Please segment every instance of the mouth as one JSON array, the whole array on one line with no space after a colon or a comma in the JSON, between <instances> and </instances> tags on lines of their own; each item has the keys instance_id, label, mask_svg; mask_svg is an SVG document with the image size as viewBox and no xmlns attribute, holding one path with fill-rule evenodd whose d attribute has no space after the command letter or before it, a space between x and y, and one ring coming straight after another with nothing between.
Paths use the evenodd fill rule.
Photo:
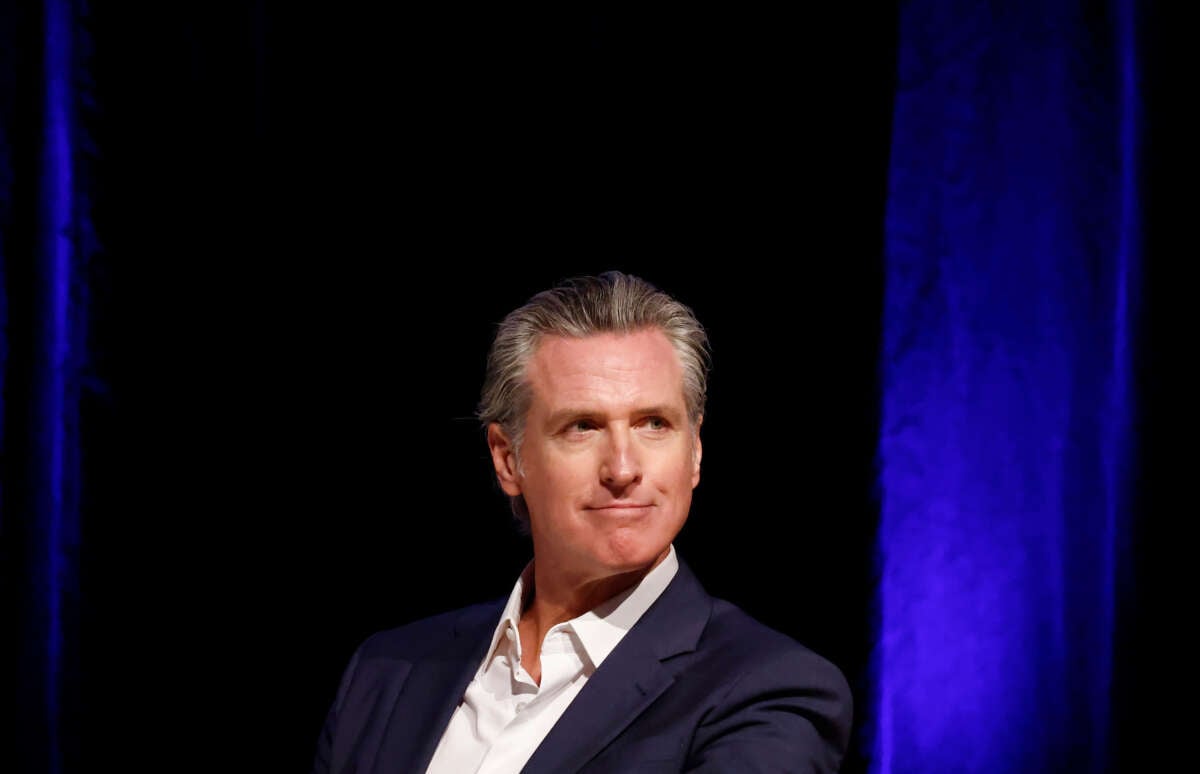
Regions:
<instances>
[{"instance_id":1,"label":"mouth","mask_svg":"<svg viewBox=\"0 0 1200 774\"><path fill-rule=\"evenodd\" d=\"M601 506L591 506L586 509L600 514L620 518L628 518L648 514L654 506L650 503L615 503Z\"/></svg>"}]
</instances>

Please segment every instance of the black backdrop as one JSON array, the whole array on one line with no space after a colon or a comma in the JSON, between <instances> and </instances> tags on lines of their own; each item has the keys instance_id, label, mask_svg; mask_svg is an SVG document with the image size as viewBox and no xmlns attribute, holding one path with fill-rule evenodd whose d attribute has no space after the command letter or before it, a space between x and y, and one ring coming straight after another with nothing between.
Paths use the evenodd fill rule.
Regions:
<instances>
[{"instance_id":1,"label":"black backdrop","mask_svg":"<svg viewBox=\"0 0 1200 774\"><path fill-rule=\"evenodd\" d=\"M429 613L505 593L529 555L491 478L480 431L470 419L493 326L506 311L561 277L616 268L640 274L692 305L711 331L714 359L702 481L678 548L709 588L834 659L854 682L863 726L871 626L874 453L883 212L895 26L890 10L805 9L801 15L630 10L542 12L362 10L184 3L139 10L92 8L96 204L93 216L103 252L94 266L92 339L104 391L84 406L81 686L67 762L122 761L275 770L305 767L341 668L363 635ZM857 751L845 770L862 770Z\"/></svg>"},{"instance_id":2,"label":"black backdrop","mask_svg":"<svg viewBox=\"0 0 1200 774\"><path fill-rule=\"evenodd\" d=\"M62 770L288 769L307 766L316 730L348 652L368 631L505 590L527 555L489 478L481 440L469 416L491 327L511 306L563 275L616 267L640 273L691 303L710 327L716 354L702 484L679 548L711 588L832 657L865 697L871 630L872 481L883 208L895 48L895 11L843 6L790 12L585 10L533 13L298 8L254 3L72 4L87 78L80 182L101 247L86 265L89 377L83 392L79 585L66 590L61 729ZM1196 660L1182 631L1193 607L1191 522L1195 432L1193 228L1195 124L1190 112L1191 30L1162 3L1139 3L1143 269L1139 326L1136 498L1115 654L1113 770L1170 769L1189 749ZM34 596L26 538L43 525L10 507L21 495L21 401L36 317L34 223L40 150L44 3L0 2L0 177L6 334L2 551L6 715L0 735L4 771L50 771L30 652L42 645ZM439 558L452 570L431 579L422 563ZM863 771L866 756L854 750L844 770ZM858 731L871 723L860 705Z\"/></svg>"}]
</instances>

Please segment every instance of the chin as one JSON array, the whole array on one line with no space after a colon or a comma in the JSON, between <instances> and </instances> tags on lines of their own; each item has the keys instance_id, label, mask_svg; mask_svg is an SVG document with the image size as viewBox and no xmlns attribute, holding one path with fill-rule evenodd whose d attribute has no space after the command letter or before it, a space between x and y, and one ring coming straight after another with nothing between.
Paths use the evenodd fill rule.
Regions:
<instances>
[{"instance_id":1,"label":"chin","mask_svg":"<svg viewBox=\"0 0 1200 774\"><path fill-rule=\"evenodd\" d=\"M609 542L610 566L618 572L629 572L639 570L653 564L666 553L671 541L663 540L648 541L643 537L634 537L630 539L622 539L622 536L614 536Z\"/></svg>"}]
</instances>

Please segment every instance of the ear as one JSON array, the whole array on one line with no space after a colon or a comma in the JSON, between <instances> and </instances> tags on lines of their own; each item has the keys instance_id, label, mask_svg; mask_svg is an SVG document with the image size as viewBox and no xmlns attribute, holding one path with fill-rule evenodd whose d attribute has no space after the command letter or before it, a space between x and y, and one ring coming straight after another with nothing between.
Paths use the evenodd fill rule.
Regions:
<instances>
[{"instance_id":1,"label":"ear","mask_svg":"<svg viewBox=\"0 0 1200 774\"><path fill-rule=\"evenodd\" d=\"M698 418L693 431L693 464L692 487L695 488L698 484L700 480L700 469L702 454L702 446L700 438L700 430L703 419L702 416Z\"/></svg>"},{"instance_id":2,"label":"ear","mask_svg":"<svg viewBox=\"0 0 1200 774\"><path fill-rule=\"evenodd\" d=\"M493 422L489 424L487 431L487 441L500 487L505 494L516 497L521 494L520 480L515 449L507 436L498 423Z\"/></svg>"}]
</instances>

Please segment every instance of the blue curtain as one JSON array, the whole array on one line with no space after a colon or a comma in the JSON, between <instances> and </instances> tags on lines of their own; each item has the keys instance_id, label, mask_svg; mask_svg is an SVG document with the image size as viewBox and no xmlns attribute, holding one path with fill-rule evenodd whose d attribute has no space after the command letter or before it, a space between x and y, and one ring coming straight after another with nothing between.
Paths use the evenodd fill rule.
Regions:
<instances>
[{"instance_id":1,"label":"blue curtain","mask_svg":"<svg viewBox=\"0 0 1200 774\"><path fill-rule=\"evenodd\" d=\"M881 433L880 439L879 632L870 723L873 770L882 773L1104 771L1108 757L1115 602L1129 523L1131 443L1131 345L1139 279L1137 179L1139 109L1132 2L1104 6L1069 3L944 3L925 0L902 4L887 218Z\"/></svg>"},{"instance_id":2,"label":"blue curtain","mask_svg":"<svg viewBox=\"0 0 1200 774\"><path fill-rule=\"evenodd\" d=\"M5 763L23 772L57 772L65 769L64 755L79 728L70 719L78 715L80 576L80 404L84 381L88 287L81 279L86 261L95 251L81 160L88 151L81 117L86 99L85 38L78 7L66 0L52 1L4 7L3 95L5 120L0 152L0 359L0 440L5 464L0 472L0 521L6 625L16 627L6 639L6 715L16 720L5 729Z\"/></svg>"}]
</instances>

